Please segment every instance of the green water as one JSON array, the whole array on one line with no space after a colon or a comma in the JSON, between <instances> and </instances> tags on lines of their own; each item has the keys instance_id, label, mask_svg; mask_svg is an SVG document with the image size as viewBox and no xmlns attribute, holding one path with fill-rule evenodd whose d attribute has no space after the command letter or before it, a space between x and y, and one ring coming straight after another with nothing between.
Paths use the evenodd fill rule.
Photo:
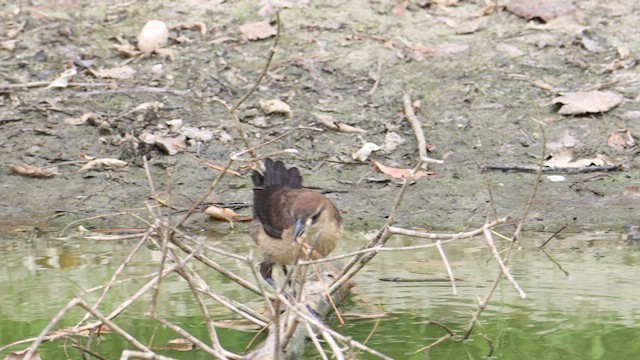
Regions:
<instances>
[{"instance_id":1,"label":"green water","mask_svg":"<svg viewBox=\"0 0 640 360\"><path fill-rule=\"evenodd\" d=\"M640 288L636 282L640 277L640 245L621 240L617 235L577 235L555 239L545 247L546 254L535 247L545 240L545 234L525 234L519 248L512 255L511 270L528 297L521 300L509 282L502 282L480 319L482 328L477 327L468 341L461 339L476 307L476 298L485 296L498 270L481 238L446 244L445 250L456 277L457 295L453 294L440 256L435 249L406 252L381 253L356 279L356 287L341 311L348 314L385 314L378 319L358 319L347 317L345 325L340 325L334 315L327 321L334 329L361 342L374 331L367 345L396 359L484 359L490 353L490 343L479 335L483 332L492 341L494 359L640 359ZM83 293L87 289L106 283L137 241L94 241L79 239L56 240L41 238L0 240L0 347L18 340L37 336L55 314L77 294L94 301L100 292ZM170 275L162 284L158 313L205 341L208 336L186 283L175 275ZM142 314L149 310L150 293L116 318L115 322L145 344L159 349L178 336ZM213 289L257 309L263 307L261 299L198 264L194 264ZM159 252L143 248L125 272L125 279L152 273L158 266ZM252 245L242 228L224 238L207 238L207 244L241 254L251 251ZM218 329L223 345L230 351L241 352L256 334L254 330ZM121 350L134 348L115 334L104 334L95 341L93 349L108 358L119 358ZM141 279L114 286L100 310L106 314L148 280ZM42 359L81 359L80 353L68 342L60 340L40 347ZM245 263L209 254L229 268L248 279L252 278ZM201 350L185 351L157 350L161 354L180 359L208 359ZM238 320L229 310L209 299L206 305L217 320ZM366 242L359 234L346 234L346 239L336 253L354 250ZM455 333L454 337L426 351L412 353L445 335L447 331L433 322L443 325ZM73 325L82 317L78 308L67 314L57 328ZM390 240L390 246L420 244L421 240L398 238ZM0 353L1 358L28 345L20 345ZM318 358L310 345L305 358ZM356 358L374 358L364 353L355 353ZM380 281L397 277L400 282Z\"/></svg>"}]
</instances>

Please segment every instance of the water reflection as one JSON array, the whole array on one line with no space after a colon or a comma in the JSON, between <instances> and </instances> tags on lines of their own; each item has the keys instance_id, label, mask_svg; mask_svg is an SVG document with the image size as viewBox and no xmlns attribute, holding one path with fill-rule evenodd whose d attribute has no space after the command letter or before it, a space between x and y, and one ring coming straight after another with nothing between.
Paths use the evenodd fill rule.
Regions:
<instances>
[{"instance_id":1,"label":"water reflection","mask_svg":"<svg viewBox=\"0 0 640 360\"><path fill-rule=\"evenodd\" d=\"M586 234L554 239L542 251L537 248L547 237L526 234L513 256L510 267L528 299L520 299L510 283L503 281L481 318L483 331L493 340L495 358L507 359L574 358L639 358L640 346L636 340L640 332L640 288L636 285L640 274L640 245L622 240L618 234ZM378 326L368 345L397 358L433 359L448 358L480 358L489 353L489 343L479 336L480 328L476 329L470 341L461 342L459 336L467 327L478 296L484 296L498 271L482 239L472 239L446 245L445 249L456 279L457 295L453 294L442 260L435 249L421 251L382 253L358 275L353 294L343 309L350 313L388 313L387 317L377 320L348 320L344 328L331 319L331 325L355 339L363 341ZM106 283L138 240L117 241L59 240L40 238L29 240L0 241L0 346L24 338L36 336L56 312L78 293L91 300L99 295L100 291L84 294L85 290ZM162 284L160 313L205 339L206 331L187 285L178 276L170 276ZM156 271L161 253L144 247L134 258L123 277L131 280L114 287L102 311L107 312L149 280L142 277ZM134 305L116 320L142 340L159 344L177 336L140 315L148 310L149 298ZM203 273L212 288L255 308L262 308L262 300L224 278L194 263ZM230 239L206 239L207 243L238 254L248 254L253 248L251 241L239 232ZM254 333L234 330L222 330L224 343L233 351L241 351ZM114 336L105 336L100 351L115 357L128 345ZM245 263L212 255L229 269L248 279L253 278ZM410 353L446 335L445 329L432 323L437 321L457 334L455 338L418 354ZM353 232L335 253L355 250L366 241ZM236 319L227 309L212 301L207 301L211 313L218 319ZM167 352L168 356L179 358L207 358L197 350L189 353ZM419 244L421 240L402 238L391 239L391 246ZM61 354L57 344L46 348L52 359ZM71 326L79 317L73 312L61 324Z\"/></svg>"}]
</instances>

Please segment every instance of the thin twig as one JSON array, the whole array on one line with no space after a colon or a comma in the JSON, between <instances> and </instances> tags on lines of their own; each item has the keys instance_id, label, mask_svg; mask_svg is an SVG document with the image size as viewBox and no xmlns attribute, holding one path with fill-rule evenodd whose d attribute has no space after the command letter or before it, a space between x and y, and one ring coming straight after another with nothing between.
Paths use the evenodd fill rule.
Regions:
<instances>
[{"instance_id":1,"label":"thin twig","mask_svg":"<svg viewBox=\"0 0 640 360\"><path fill-rule=\"evenodd\" d=\"M41 332L31 346L23 358L25 360L30 360L39 346L43 341L45 337L53 328L69 311L80 303L80 299L76 297L67 303L50 321Z\"/></svg>"},{"instance_id":2,"label":"thin twig","mask_svg":"<svg viewBox=\"0 0 640 360\"><path fill-rule=\"evenodd\" d=\"M274 43L271 48L270 53L267 59L266 65L264 66L263 70L251 89L240 98L230 110L232 112L238 109L241 104L257 89L267 72L273 58L276 52L277 47L280 36L281 30L280 28L281 26L280 16L278 12L276 12L276 33Z\"/></svg>"},{"instance_id":3,"label":"thin twig","mask_svg":"<svg viewBox=\"0 0 640 360\"><path fill-rule=\"evenodd\" d=\"M150 227L147 231L143 236L141 240L134 247L129 253L122 263L118 267L114 273L111 278L104 287L102 293L98 299L94 304L94 309L97 309L105 298L109 291L116 282L117 277L119 276L133 259L133 258L147 241L147 237L151 235L155 231L155 227ZM83 318L74 328L75 329L77 328L89 318L90 314L86 314Z\"/></svg>"},{"instance_id":4,"label":"thin twig","mask_svg":"<svg viewBox=\"0 0 640 360\"><path fill-rule=\"evenodd\" d=\"M440 239L457 239L474 237L483 233L484 226L474 230L463 232L451 234L431 233L414 230L412 230L396 227L390 227L389 230L392 234L396 234L409 236L435 240ZM492 228L500 224L501 224L513 221L514 219L510 217L504 217L488 223L488 227Z\"/></svg>"},{"instance_id":5,"label":"thin twig","mask_svg":"<svg viewBox=\"0 0 640 360\"><path fill-rule=\"evenodd\" d=\"M176 223L175 228L180 228L184 223L197 209L209 196L217 187L219 183L226 173L226 171L232 166L233 161L230 157L224 168L212 183L207 191L198 199L181 219Z\"/></svg>"},{"instance_id":6,"label":"thin twig","mask_svg":"<svg viewBox=\"0 0 640 360\"><path fill-rule=\"evenodd\" d=\"M343 360L345 359L344 354L342 350L336 342L334 338L331 334L326 331L322 331L321 333L323 337L327 342L332 350L333 352L334 357L338 360Z\"/></svg>"},{"instance_id":7,"label":"thin twig","mask_svg":"<svg viewBox=\"0 0 640 360\"><path fill-rule=\"evenodd\" d=\"M567 228L567 225L564 225L559 229L552 235L541 245L537 248L541 249L549 242L553 239L561 232Z\"/></svg>"},{"instance_id":8,"label":"thin twig","mask_svg":"<svg viewBox=\"0 0 640 360\"><path fill-rule=\"evenodd\" d=\"M208 354L218 359L224 360L230 358L220 353L203 342L180 327L160 317L148 313L144 315L146 315L173 331L182 337L190 341ZM237 359L243 358L239 356L233 358Z\"/></svg>"},{"instance_id":9,"label":"thin twig","mask_svg":"<svg viewBox=\"0 0 640 360\"><path fill-rule=\"evenodd\" d=\"M455 282L455 278L452 271L450 264L442 247L442 243L439 239L436 243L436 245L441 256L443 260L449 277L451 282L452 289L452 293L457 296L457 291Z\"/></svg>"},{"instance_id":10,"label":"thin twig","mask_svg":"<svg viewBox=\"0 0 640 360\"><path fill-rule=\"evenodd\" d=\"M409 93L404 93L403 98L404 109L405 115L410 123L417 141L418 145L417 145L420 158L427 158L426 140L421 125L414 112L413 107Z\"/></svg>"},{"instance_id":11,"label":"thin twig","mask_svg":"<svg viewBox=\"0 0 640 360\"><path fill-rule=\"evenodd\" d=\"M311 340L318 353L323 360L329 360L329 359L326 353L322 347L322 346L318 340L316 335L308 322L304 321L303 324L305 327L308 336Z\"/></svg>"},{"instance_id":12,"label":"thin twig","mask_svg":"<svg viewBox=\"0 0 640 360\"><path fill-rule=\"evenodd\" d=\"M383 62L381 58L378 58L376 74L375 80L374 84L371 89L367 94L370 96L374 93L378 86L380 82L381 78L382 66Z\"/></svg>"},{"instance_id":13,"label":"thin twig","mask_svg":"<svg viewBox=\"0 0 640 360\"><path fill-rule=\"evenodd\" d=\"M494 243L492 234L488 227L484 226L483 231L487 242L501 270L506 277L512 284L522 299L526 298L526 293L522 290L502 259Z\"/></svg>"}]
</instances>

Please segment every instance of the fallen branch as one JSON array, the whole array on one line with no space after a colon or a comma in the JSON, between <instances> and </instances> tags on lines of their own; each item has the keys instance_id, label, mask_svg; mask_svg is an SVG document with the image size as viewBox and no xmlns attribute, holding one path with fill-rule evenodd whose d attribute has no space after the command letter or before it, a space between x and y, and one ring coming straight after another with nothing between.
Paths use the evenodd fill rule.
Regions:
<instances>
[{"instance_id":1,"label":"fallen branch","mask_svg":"<svg viewBox=\"0 0 640 360\"><path fill-rule=\"evenodd\" d=\"M528 165L506 164L490 164L482 167L483 171L489 170L510 171L515 171L533 173L540 171L544 173L567 173L571 174L580 173L605 172L623 170L622 164L597 166L573 167L542 166L538 165Z\"/></svg>"}]
</instances>

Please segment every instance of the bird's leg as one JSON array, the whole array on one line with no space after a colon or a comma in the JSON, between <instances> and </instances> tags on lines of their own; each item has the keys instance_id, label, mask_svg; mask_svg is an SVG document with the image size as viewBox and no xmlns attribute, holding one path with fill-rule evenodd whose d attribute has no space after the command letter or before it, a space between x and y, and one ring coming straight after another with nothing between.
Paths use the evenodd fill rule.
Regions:
<instances>
[{"instance_id":1,"label":"bird's leg","mask_svg":"<svg viewBox=\"0 0 640 360\"><path fill-rule=\"evenodd\" d=\"M260 263L260 271L261 275L266 282L275 289L277 290L277 286L273 278L272 277L273 266L274 264L272 262L264 261Z\"/></svg>"},{"instance_id":2,"label":"bird's leg","mask_svg":"<svg viewBox=\"0 0 640 360\"><path fill-rule=\"evenodd\" d=\"M260 271L261 275L266 282L273 288L277 291L279 290L275 281L272 276L273 268L274 263L266 261L260 262ZM283 295L289 300L291 301L292 297L285 291L283 291ZM285 277L288 273L285 265L282 265L282 267Z\"/></svg>"},{"instance_id":3,"label":"bird's leg","mask_svg":"<svg viewBox=\"0 0 640 360\"><path fill-rule=\"evenodd\" d=\"M284 265L282 265L282 270L285 276L288 280L287 279L287 284L290 288L293 294L294 299L297 296L294 288L293 281L288 275L289 275L289 273L286 266ZM288 294L285 292L284 291L285 296L289 299L290 299Z\"/></svg>"}]
</instances>

